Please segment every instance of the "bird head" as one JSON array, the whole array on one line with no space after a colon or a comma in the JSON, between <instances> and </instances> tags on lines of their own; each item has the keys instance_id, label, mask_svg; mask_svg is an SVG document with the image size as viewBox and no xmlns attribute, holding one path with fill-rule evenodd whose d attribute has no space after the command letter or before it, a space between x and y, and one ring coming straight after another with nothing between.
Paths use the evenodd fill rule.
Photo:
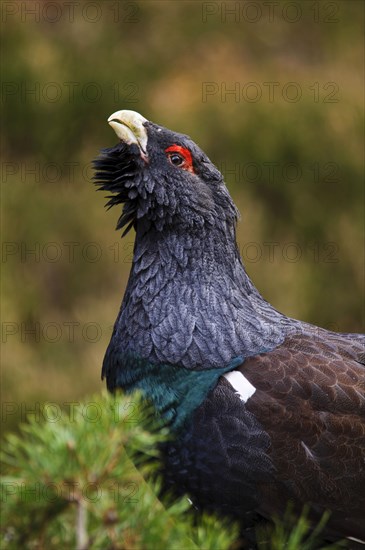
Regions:
<instances>
[{"instance_id":1,"label":"bird head","mask_svg":"<svg viewBox=\"0 0 365 550\"><path fill-rule=\"evenodd\" d=\"M237 218L237 211L225 185L221 174L205 154L188 136L171 131L148 120L138 113L130 110L120 110L110 115L108 122L120 140L114 147L102 150L101 154L94 162L96 173L94 179L99 189L109 192L107 207L124 203L123 211L118 221L117 229L124 228L123 236L133 227L145 232L152 228L159 231L169 228L178 228L184 231L197 231L214 227L221 227L223 231L227 231L227 226L233 227Z\"/></svg>"}]
</instances>

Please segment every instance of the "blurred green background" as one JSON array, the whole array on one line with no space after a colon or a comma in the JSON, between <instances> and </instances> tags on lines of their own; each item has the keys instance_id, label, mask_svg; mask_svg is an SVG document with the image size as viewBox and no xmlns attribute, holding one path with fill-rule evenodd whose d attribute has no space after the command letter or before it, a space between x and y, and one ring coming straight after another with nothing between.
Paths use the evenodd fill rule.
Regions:
<instances>
[{"instance_id":1,"label":"blurred green background","mask_svg":"<svg viewBox=\"0 0 365 550\"><path fill-rule=\"evenodd\" d=\"M2 375L3 423L13 429L23 411L44 400L64 404L101 389L100 368L130 270L133 234L122 240L114 230L119 211L105 212L103 195L94 191L90 163L101 148L113 145L117 139L105 120L112 112L124 108L136 110L157 123L190 135L220 168L243 217L238 226L238 241L248 272L265 298L287 314L334 330L364 332L364 277L363 104L364 78L363 49L364 3L357 1L335 2L188 2L151 0L139 2L2 2L3 59L2 64L2 204L3 226L2 267Z\"/></svg>"}]
</instances>

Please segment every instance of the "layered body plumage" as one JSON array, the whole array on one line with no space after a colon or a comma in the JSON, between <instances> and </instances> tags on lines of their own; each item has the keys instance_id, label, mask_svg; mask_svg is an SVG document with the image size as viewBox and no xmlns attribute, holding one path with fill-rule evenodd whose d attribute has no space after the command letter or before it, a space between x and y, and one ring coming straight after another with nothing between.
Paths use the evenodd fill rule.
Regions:
<instances>
[{"instance_id":1,"label":"layered body plumage","mask_svg":"<svg viewBox=\"0 0 365 550\"><path fill-rule=\"evenodd\" d=\"M169 424L176 437L165 449L165 482L180 493L188 493L197 507L234 517L248 527L259 517L267 518L284 513L289 501L298 513L308 503L314 522L328 509L332 513L326 529L330 537L351 537L365 539L365 335L335 333L286 317L264 300L245 272L236 243L235 231L237 212L220 173L190 138L152 123L133 111L118 111L108 119L121 141L115 147L104 150L96 162L96 184L111 193L108 205L125 204L117 226L127 231L133 226L136 232L133 262L128 284L103 365L103 372L109 389L142 390Z\"/></svg>"}]
</instances>

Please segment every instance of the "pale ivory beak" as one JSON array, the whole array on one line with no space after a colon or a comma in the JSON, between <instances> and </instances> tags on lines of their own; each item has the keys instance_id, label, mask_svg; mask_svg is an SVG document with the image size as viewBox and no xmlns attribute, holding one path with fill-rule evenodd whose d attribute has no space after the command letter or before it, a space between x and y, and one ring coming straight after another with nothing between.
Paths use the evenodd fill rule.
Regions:
<instances>
[{"instance_id":1,"label":"pale ivory beak","mask_svg":"<svg viewBox=\"0 0 365 550\"><path fill-rule=\"evenodd\" d=\"M141 152L141 154L146 161L147 158L147 144L148 138L146 129L143 124L148 120L135 111L129 110L121 110L115 112L108 118L108 122L115 132L119 139L128 144L137 144Z\"/></svg>"}]
</instances>

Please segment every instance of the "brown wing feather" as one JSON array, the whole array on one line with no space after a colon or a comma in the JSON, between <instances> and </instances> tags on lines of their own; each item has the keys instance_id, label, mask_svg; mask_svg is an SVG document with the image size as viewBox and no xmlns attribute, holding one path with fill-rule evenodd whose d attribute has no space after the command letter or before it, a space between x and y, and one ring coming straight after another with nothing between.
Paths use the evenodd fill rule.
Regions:
<instances>
[{"instance_id":1,"label":"brown wing feather","mask_svg":"<svg viewBox=\"0 0 365 550\"><path fill-rule=\"evenodd\" d=\"M365 367L362 362L364 355L364 338L352 339L345 336L320 331L315 339L309 335L296 335L289 338L277 349L246 360L239 369L257 390L246 404L248 410L254 414L271 437L270 456L277 470L277 480L283 482L288 490L287 495L267 494L266 504L267 512L285 504L289 496L298 504L308 503L320 514L326 509L332 510L332 525L335 531L365 539Z\"/></svg>"}]
</instances>

